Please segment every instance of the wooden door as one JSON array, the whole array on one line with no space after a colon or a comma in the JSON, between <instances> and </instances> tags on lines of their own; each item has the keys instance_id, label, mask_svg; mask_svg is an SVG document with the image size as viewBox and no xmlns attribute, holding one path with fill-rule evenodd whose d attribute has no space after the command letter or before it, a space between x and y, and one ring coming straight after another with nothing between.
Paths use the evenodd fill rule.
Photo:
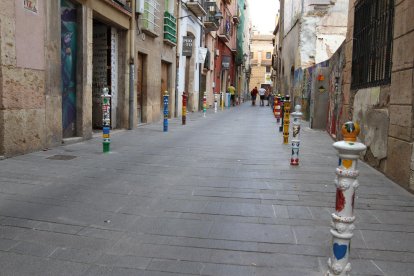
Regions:
<instances>
[{"instance_id":1,"label":"wooden door","mask_svg":"<svg viewBox=\"0 0 414 276\"><path fill-rule=\"evenodd\" d=\"M160 101L160 110L163 110L163 101L164 91L168 91L168 64L163 62L161 65L161 82Z\"/></svg>"},{"instance_id":2,"label":"wooden door","mask_svg":"<svg viewBox=\"0 0 414 276\"><path fill-rule=\"evenodd\" d=\"M142 54L138 54L137 67L137 122L142 124L143 120L143 116L142 111L143 103L144 75L144 62L145 56Z\"/></svg>"}]
</instances>

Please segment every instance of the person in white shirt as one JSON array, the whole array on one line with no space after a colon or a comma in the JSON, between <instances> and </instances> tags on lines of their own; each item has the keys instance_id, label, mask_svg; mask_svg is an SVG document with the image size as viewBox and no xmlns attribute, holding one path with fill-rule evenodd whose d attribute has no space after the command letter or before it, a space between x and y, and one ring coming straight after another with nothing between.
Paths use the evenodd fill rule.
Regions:
<instances>
[{"instance_id":1,"label":"person in white shirt","mask_svg":"<svg viewBox=\"0 0 414 276\"><path fill-rule=\"evenodd\" d=\"M262 87L258 90L260 97L260 106L264 106L264 102L266 90L266 89Z\"/></svg>"}]
</instances>

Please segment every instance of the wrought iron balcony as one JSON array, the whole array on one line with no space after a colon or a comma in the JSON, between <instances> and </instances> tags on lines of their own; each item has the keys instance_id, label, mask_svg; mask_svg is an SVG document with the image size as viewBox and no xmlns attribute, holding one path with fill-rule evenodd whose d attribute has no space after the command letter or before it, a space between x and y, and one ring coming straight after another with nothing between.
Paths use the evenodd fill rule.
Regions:
<instances>
[{"instance_id":1,"label":"wrought iron balcony","mask_svg":"<svg viewBox=\"0 0 414 276\"><path fill-rule=\"evenodd\" d=\"M222 21L220 28L218 32L218 36L221 40L225 42L229 42L230 40L230 36L231 24L229 16L227 19Z\"/></svg>"},{"instance_id":2,"label":"wrought iron balcony","mask_svg":"<svg viewBox=\"0 0 414 276\"><path fill-rule=\"evenodd\" d=\"M204 0L190 0L186 2L186 5L189 10L194 13L195 16L200 17L206 16L207 14L206 10L204 8Z\"/></svg>"},{"instance_id":3,"label":"wrought iron balcony","mask_svg":"<svg viewBox=\"0 0 414 276\"><path fill-rule=\"evenodd\" d=\"M204 21L204 27L209 31L215 31L219 29L220 23L218 16L217 17L219 9L215 1L205 1L204 4L205 9L207 13L207 14Z\"/></svg>"}]
</instances>

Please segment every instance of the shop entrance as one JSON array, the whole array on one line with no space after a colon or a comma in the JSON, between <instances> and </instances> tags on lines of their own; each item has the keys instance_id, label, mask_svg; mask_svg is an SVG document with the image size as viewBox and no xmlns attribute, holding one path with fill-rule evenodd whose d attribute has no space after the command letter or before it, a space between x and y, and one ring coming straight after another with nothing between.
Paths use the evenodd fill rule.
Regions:
<instances>
[{"instance_id":1,"label":"shop entrance","mask_svg":"<svg viewBox=\"0 0 414 276\"><path fill-rule=\"evenodd\" d=\"M114 28L99 22L95 20L93 26L93 69L92 92L92 125L94 129L102 129L102 112L101 97L103 88L108 88L111 96L111 128L116 128L117 124L117 120L118 88L118 31Z\"/></svg>"}]
</instances>

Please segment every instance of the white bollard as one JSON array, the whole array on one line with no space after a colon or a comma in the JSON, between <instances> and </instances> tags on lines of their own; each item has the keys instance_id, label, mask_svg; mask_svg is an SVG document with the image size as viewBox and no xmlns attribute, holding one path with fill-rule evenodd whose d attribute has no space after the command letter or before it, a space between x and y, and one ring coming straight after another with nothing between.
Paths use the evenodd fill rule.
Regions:
<instances>
[{"instance_id":1,"label":"white bollard","mask_svg":"<svg viewBox=\"0 0 414 276\"><path fill-rule=\"evenodd\" d=\"M299 157L300 137L300 128L301 120L302 116L301 107L300 105L296 105L295 108L295 112L291 113L292 118L293 117L292 138L292 143L291 141L292 148L292 152L290 164L293 165L299 165Z\"/></svg>"},{"instance_id":2,"label":"white bollard","mask_svg":"<svg viewBox=\"0 0 414 276\"><path fill-rule=\"evenodd\" d=\"M339 141L332 144L337 151L340 159L339 166L336 170L336 175L335 183L337 188L336 195L336 212L332 214L331 233L333 237L332 242L332 256L328 260L328 272L325 274L329 276L338 275L350 275L351 265L348 261L349 256L351 239L353 235L355 217L353 212L354 208L355 192L359 185L357 178L359 174L357 167L357 163L361 152L363 152L366 148L365 144L355 142L360 130L358 123L348 122L342 126L342 133L344 137L344 141Z\"/></svg>"}]
</instances>

